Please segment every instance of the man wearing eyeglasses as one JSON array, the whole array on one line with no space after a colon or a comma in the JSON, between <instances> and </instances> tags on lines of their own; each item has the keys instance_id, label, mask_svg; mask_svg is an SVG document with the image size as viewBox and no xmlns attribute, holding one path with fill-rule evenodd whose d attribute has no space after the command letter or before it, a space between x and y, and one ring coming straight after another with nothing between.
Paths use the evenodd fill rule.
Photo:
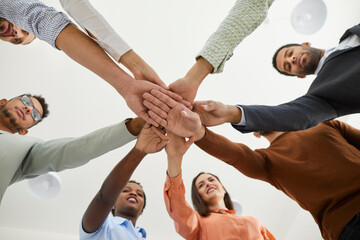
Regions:
<instances>
[{"instance_id":1,"label":"man wearing eyeglasses","mask_svg":"<svg viewBox=\"0 0 360 240\"><path fill-rule=\"evenodd\" d=\"M47 104L42 96L33 96L29 94L25 94L8 100L4 99L0 99L0 199L0 204L7 187L16 182L52 171L60 171L80 166L97 157L103 154L120 147L135 139L142 129L144 122L141 118L129 119L113 125L103 128L81 137L73 138L64 138L46 141L24 135L28 133L28 129L42 121L49 113Z\"/></svg>"}]
</instances>

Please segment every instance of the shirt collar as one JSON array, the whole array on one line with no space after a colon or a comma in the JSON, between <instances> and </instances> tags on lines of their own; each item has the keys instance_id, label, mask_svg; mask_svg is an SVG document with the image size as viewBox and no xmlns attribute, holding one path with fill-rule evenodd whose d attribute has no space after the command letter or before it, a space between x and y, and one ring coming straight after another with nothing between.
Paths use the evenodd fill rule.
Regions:
<instances>
[{"instance_id":1,"label":"shirt collar","mask_svg":"<svg viewBox=\"0 0 360 240\"><path fill-rule=\"evenodd\" d=\"M114 219L118 224L123 225L129 225L133 226L132 222L129 220L125 218L123 218L119 216L115 216ZM138 227L133 228L138 232L140 232L142 234L143 238L146 238L147 234L144 228Z\"/></svg>"}]
</instances>

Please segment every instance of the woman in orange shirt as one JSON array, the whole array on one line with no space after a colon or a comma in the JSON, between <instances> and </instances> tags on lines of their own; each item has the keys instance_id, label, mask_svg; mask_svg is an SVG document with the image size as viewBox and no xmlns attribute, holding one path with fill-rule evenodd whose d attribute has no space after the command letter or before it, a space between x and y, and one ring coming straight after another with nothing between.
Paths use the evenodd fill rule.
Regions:
<instances>
[{"instance_id":1,"label":"woman in orange shirt","mask_svg":"<svg viewBox=\"0 0 360 240\"><path fill-rule=\"evenodd\" d=\"M201 173L194 178L192 186L192 199L195 210L185 201L185 189L182 179L181 168L181 164L183 156L194 140L192 136L187 143L185 139L169 133L167 134L171 139L166 147L166 151L168 158L168 164L167 177L164 189L164 196L167 209L170 216L174 221L176 230L181 236L188 240L233 240L237 239L246 240L275 240L274 236L256 219L252 217L239 216L235 214L230 196L219 180L216 176L208 173Z\"/></svg>"}]
</instances>

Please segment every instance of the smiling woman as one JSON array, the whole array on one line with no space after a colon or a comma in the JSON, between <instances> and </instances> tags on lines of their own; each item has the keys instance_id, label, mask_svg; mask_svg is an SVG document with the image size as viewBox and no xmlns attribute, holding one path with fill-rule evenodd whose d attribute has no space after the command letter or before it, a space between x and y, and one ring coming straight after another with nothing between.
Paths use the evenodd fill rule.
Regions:
<instances>
[{"instance_id":1,"label":"smiling woman","mask_svg":"<svg viewBox=\"0 0 360 240\"><path fill-rule=\"evenodd\" d=\"M200 172L193 180L192 185L192 199L195 210L185 201L185 189L182 178L181 169L182 158L185 153L192 143L194 139L191 139L187 142L182 138L169 133L170 141L166 147L168 159L168 173L164 189L164 196L167 209L170 216L174 221L176 231L184 238L188 240L217 240L244 239L275 240L274 236L254 217L236 215L230 196L218 178L214 174Z\"/></svg>"}]
</instances>

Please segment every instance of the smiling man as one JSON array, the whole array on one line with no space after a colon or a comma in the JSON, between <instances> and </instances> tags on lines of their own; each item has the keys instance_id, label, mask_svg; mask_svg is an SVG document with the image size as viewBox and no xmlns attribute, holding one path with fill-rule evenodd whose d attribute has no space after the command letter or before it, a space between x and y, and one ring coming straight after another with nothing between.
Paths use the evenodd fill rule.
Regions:
<instances>
[{"instance_id":1,"label":"smiling man","mask_svg":"<svg viewBox=\"0 0 360 240\"><path fill-rule=\"evenodd\" d=\"M163 130L154 129L147 123L142 130L135 146L114 168L105 180L101 188L88 207L83 217L80 229L80 240L116 240L120 239L133 240L137 240L146 239L146 232L143 228L135 227L137 219L143 212L146 202L145 194L140 184L134 181L129 181L129 179L136 168L148 153L154 153L159 151L165 147L168 141L165 137ZM108 217L111 210L115 217Z\"/></svg>"},{"instance_id":2,"label":"smiling man","mask_svg":"<svg viewBox=\"0 0 360 240\"><path fill-rule=\"evenodd\" d=\"M16 45L20 44L24 45L29 43L33 41L36 37L34 35L18 27L18 26L11 23L7 20L3 18L0 18L0 40L6 41Z\"/></svg>"}]
</instances>

